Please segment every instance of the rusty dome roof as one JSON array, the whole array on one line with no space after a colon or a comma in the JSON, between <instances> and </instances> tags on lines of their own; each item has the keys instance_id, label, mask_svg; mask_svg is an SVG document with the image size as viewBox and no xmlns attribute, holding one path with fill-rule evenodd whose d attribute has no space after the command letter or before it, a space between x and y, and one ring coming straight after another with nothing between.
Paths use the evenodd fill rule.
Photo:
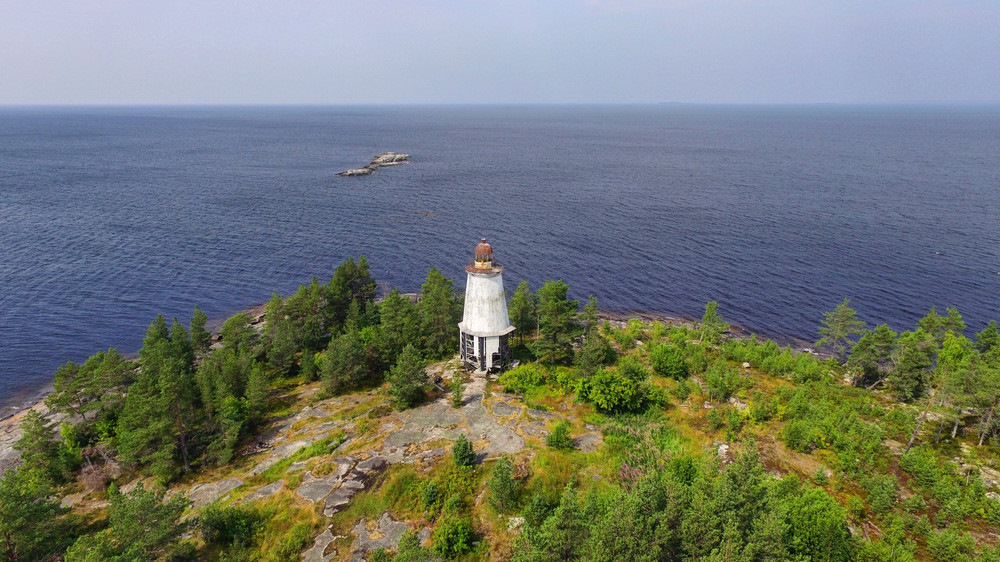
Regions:
<instances>
[{"instance_id":1,"label":"rusty dome roof","mask_svg":"<svg viewBox=\"0 0 1000 562\"><path fill-rule=\"evenodd\" d=\"M493 253L491 245L487 243L485 238L482 238L480 243L476 246L475 251L475 255L488 255Z\"/></svg>"}]
</instances>

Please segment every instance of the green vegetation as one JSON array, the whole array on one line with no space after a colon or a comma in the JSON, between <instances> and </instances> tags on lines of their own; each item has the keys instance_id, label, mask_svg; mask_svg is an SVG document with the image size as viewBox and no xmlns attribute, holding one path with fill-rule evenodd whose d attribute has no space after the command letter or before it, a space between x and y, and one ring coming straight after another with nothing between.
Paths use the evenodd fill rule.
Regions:
<instances>
[{"instance_id":1,"label":"green vegetation","mask_svg":"<svg viewBox=\"0 0 1000 562\"><path fill-rule=\"evenodd\" d=\"M462 467L467 467L472 466L475 462L475 454L471 443L463 434L458 437L452 448L452 455L455 465Z\"/></svg>"},{"instance_id":2,"label":"green vegetation","mask_svg":"<svg viewBox=\"0 0 1000 562\"><path fill-rule=\"evenodd\" d=\"M846 299L822 319L818 344L836 356L827 360L754 337L733 338L714 301L696 325L600 321L593 296L581 310L562 281L548 281L533 295L525 281L518 285L509 305L520 365L486 387L484 403L498 399L497 390L520 395L532 411L502 418L532 424L524 452L478 460L470 440L487 436L461 434L445 457L431 463L391 465L332 518L296 503L293 492L305 473L288 470L296 462L319 478L337 468L331 456L378 450L395 413L437 395L427 383L428 362L453 355L461 300L439 270L429 271L418 303L393 290L379 303L366 259L341 263L326 285L314 280L287 297L273 296L261 322L244 313L232 316L220 329L219 345L211 346L204 313L196 308L188 325L158 317L149 325L138 360L128 360L112 349L58 368L48 406L67 417L57 427L35 413L25 414L18 449L25 463L0 477L0 555L10 560L296 559L326 525L345 535L362 518L375 522L383 513L431 531L425 544L410 530L396 547L369 553L370 559L667 560L1000 560L990 534L1000 525L1000 503L992 493L1000 454L1000 333L994 321L972 338L955 308L940 316L934 309L910 329L898 332L883 324L867 330ZM355 390L329 419L352 423L323 437L249 479L254 486L283 479L287 488L268 500L242 503L224 499L180 518L187 504L183 494L165 496L162 485L194 486L202 477L216 479L250 468L240 453L271 419ZM108 507L63 509L56 498L82 490ZM108 482L127 482L151 475L154 491L139 485L126 495ZM462 407L463 378L456 372L451 380L451 403ZM538 415L552 417L548 436Z\"/></svg>"}]
</instances>

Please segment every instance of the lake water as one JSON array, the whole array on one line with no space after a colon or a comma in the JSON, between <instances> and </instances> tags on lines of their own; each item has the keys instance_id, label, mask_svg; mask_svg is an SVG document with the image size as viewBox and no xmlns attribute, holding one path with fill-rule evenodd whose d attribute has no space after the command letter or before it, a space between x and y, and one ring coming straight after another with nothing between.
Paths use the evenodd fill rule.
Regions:
<instances>
[{"instance_id":1,"label":"lake water","mask_svg":"<svg viewBox=\"0 0 1000 562\"><path fill-rule=\"evenodd\" d=\"M48 383L56 366L113 346L126 353L138 350L146 327L157 313L187 321L196 303L212 317L221 318L317 277L325 282L343 259L365 254L382 286L417 291L429 268L438 267L462 289L474 245L485 235L493 245L510 293L522 277L536 289L545 279L564 279L575 299L595 295L602 309L699 317L708 300L717 300L724 319L765 336L813 340L824 313L847 297L864 320L908 330L931 307L958 306L973 333L1000 316L1000 107L666 106L632 106L193 108L0 108L0 407L19 404ZM336 177L336 171L363 165L376 153L389 150L412 154L411 163L355 178Z\"/></svg>"}]
</instances>

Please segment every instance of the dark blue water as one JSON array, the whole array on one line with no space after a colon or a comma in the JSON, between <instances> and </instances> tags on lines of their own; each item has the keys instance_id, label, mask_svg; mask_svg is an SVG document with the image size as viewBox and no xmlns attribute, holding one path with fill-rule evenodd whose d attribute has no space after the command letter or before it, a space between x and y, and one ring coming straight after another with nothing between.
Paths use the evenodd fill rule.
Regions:
<instances>
[{"instance_id":1,"label":"dark blue water","mask_svg":"<svg viewBox=\"0 0 1000 562\"><path fill-rule=\"evenodd\" d=\"M57 365L111 347L135 352L149 323L157 313L186 320L197 303L212 317L223 317L317 277L324 282L343 259L364 254L378 280L394 288L416 291L431 266L464 285L464 267L481 235L493 242L509 291L524 277L536 288L546 279L564 279L577 299L594 293L603 309L700 316L706 300L718 300L725 319L764 335L813 339L823 314L847 296L864 319L906 330L931 307L958 306L973 332L1000 315L1000 108L768 107L645 106L641 107L445 107L0 109L0 404L11 405L48 382ZM361 179L334 176L384 150L412 153L412 162Z\"/></svg>"}]
</instances>

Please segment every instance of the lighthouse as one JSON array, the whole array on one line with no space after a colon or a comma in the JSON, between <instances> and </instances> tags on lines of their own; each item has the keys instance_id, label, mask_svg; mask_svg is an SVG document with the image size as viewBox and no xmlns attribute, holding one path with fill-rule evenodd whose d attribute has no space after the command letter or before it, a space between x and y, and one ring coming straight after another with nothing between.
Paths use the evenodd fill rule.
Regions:
<instances>
[{"instance_id":1,"label":"lighthouse","mask_svg":"<svg viewBox=\"0 0 1000 562\"><path fill-rule=\"evenodd\" d=\"M509 335L516 328L510 324L502 278L503 268L495 263L491 246L484 237L475 248L473 262L466 267L467 277L463 317L458 326L460 331L460 357L468 369L480 374L502 370L508 366L510 357L508 341Z\"/></svg>"}]
</instances>

